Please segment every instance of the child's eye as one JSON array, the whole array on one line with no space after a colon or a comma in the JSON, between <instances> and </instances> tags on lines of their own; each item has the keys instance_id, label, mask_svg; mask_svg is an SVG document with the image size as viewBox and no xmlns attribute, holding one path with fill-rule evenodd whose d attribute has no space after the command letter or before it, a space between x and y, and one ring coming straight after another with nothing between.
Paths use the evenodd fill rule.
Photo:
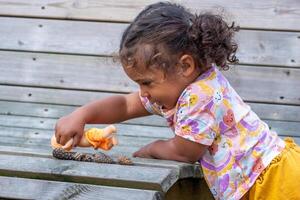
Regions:
<instances>
[{"instance_id":1,"label":"child's eye","mask_svg":"<svg viewBox=\"0 0 300 200\"><path fill-rule=\"evenodd\" d=\"M145 81L141 82L141 85L148 86L151 84L151 81Z\"/></svg>"}]
</instances>

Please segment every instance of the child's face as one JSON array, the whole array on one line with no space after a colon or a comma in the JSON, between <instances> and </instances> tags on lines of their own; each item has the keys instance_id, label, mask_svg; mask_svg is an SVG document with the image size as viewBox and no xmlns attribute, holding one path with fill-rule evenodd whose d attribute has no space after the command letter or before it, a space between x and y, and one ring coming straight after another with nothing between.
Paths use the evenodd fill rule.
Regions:
<instances>
[{"instance_id":1,"label":"child's face","mask_svg":"<svg viewBox=\"0 0 300 200\"><path fill-rule=\"evenodd\" d=\"M168 110L174 108L180 95L186 86L186 84L181 81L181 77L178 75L174 75L166 77L164 72L162 70L150 68L144 69L139 69L142 67L132 67L130 68L124 68L125 71L129 78L136 82L140 86L141 96L148 98L151 103L155 103L159 105L164 109Z\"/></svg>"},{"instance_id":2,"label":"child's face","mask_svg":"<svg viewBox=\"0 0 300 200\"><path fill-rule=\"evenodd\" d=\"M123 64L124 71L125 71L129 78L136 82L140 87L141 95L148 98L151 103L155 103L159 105L164 109L168 110L175 107L178 99L181 94L186 87L197 77L199 73L195 65L193 58L189 55L185 55L179 58L175 56L170 59L178 59L178 61L173 63L183 63L187 66L184 71L181 64L173 64L176 66L169 66L173 68L170 72L166 72L159 68L152 66L147 66L147 60L152 56L151 45L141 45L137 51L136 58L134 66L127 66ZM171 55L162 49L161 53L160 55L165 58Z\"/></svg>"}]
</instances>

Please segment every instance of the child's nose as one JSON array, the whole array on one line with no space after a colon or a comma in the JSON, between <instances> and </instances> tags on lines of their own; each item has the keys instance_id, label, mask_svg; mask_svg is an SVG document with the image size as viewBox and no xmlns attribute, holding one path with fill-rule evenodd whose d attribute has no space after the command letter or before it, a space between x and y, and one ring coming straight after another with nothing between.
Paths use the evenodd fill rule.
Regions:
<instances>
[{"instance_id":1,"label":"child's nose","mask_svg":"<svg viewBox=\"0 0 300 200\"><path fill-rule=\"evenodd\" d=\"M148 98L148 100L151 96L149 92L142 90L141 91L141 96L144 97Z\"/></svg>"}]
</instances>

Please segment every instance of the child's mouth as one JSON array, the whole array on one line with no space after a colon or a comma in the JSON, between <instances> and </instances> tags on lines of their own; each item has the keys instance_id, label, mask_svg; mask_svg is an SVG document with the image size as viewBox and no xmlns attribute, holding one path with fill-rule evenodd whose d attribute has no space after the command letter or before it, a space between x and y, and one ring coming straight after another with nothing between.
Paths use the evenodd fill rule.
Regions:
<instances>
[{"instance_id":1,"label":"child's mouth","mask_svg":"<svg viewBox=\"0 0 300 200\"><path fill-rule=\"evenodd\" d=\"M153 104L155 104L159 106L162 110L168 110L167 106L158 101L154 101Z\"/></svg>"}]
</instances>

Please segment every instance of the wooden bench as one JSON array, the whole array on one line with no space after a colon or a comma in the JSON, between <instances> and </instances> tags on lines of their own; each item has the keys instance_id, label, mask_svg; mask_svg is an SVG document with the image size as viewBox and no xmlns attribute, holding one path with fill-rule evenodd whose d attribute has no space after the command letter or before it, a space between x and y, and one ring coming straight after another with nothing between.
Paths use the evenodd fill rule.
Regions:
<instances>
[{"instance_id":1,"label":"wooden bench","mask_svg":"<svg viewBox=\"0 0 300 200\"><path fill-rule=\"evenodd\" d=\"M133 158L134 166L88 163L52 159L49 141L52 135L54 126L58 118L72 111L77 107L93 100L118 93L127 93L139 89L136 85L128 79L118 63L113 57L118 50L119 41L123 30L138 12L146 5L155 2L150 0L140 1L125 0L121 1L98 1L54 0L34 1L18 0L10 1L0 0L0 189L0 198L53 199L140 199L212 199L198 165L194 165L170 161ZM273 0L244 2L213 0L205 0L199 1L188 0L179 2L195 11L220 10L224 7L229 20L234 20L242 27L236 38L240 46L238 54L241 63L225 73L233 86L258 115L270 125L271 129L277 131L281 137L292 136L300 145L300 2L296 0L277 1ZM173 133L167 128L163 119L154 116L126 121L117 125L120 144L107 154L114 156L122 154L129 156L140 147L157 139L173 137Z\"/></svg>"}]
</instances>

